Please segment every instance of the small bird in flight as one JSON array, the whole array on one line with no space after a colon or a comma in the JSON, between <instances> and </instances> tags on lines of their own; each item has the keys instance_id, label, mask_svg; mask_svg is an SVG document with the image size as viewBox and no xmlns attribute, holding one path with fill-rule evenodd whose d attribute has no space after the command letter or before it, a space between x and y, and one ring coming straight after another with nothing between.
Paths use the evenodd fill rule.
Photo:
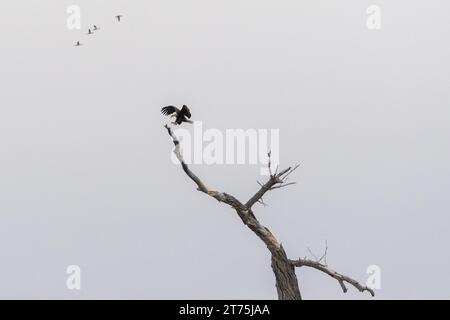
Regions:
<instances>
[{"instance_id":1,"label":"small bird in flight","mask_svg":"<svg viewBox=\"0 0 450 320\"><path fill-rule=\"evenodd\" d=\"M164 115L171 115L171 118L175 116L175 121L171 123L179 125L185 122L189 123L193 123L193 121L187 119L187 118L191 118L191 114L189 108L185 105L184 104L181 110L174 106L169 106L163 107L160 112Z\"/></svg>"},{"instance_id":2,"label":"small bird in flight","mask_svg":"<svg viewBox=\"0 0 450 320\"><path fill-rule=\"evenodd\" d=\"M93 25L93 30L95 31L101 29L99 28L95 25Z\"/></svg>"},{"instance_id":3,"label":"small bird in flight","mask_svg":"<svg viewBox=\"0 0 450 320\"><path fill-rule=\"evenodd\" d=\"M88 29L88 33L89 35L94 33L90 30L92 29Z\"/></svg>"},{"instance_id":4,"label":"small bird in flight","mask_svg":"<svg viewBox=\"0 0 450 320\"><path fill-rule=\"evenodd\" d=\"M80 41L77 41L75 45L76 46L81 46L82 44L81 45Z\"/></svg>"},{"instance_id":5,"label":"small bird in flight","mask_svg":"<svg viewBox=\"0 0 450 320\"><path fill-rule=\"evenodd\" d=\"M120 22L122 17L124 16L122 15L118 15L114 17L118 18L117 19L119 23Z\"/></svg>"}]
</instances>

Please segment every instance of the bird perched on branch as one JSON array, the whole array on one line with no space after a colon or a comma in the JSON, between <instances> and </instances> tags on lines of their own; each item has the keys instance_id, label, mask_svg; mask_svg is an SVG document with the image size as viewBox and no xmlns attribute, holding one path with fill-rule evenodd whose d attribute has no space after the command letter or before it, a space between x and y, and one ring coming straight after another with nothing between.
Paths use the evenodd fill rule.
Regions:
<instances>
[{"instance_id":1,"label":"bird perched on branch","mask_svg":"<svg viewBox=\"0 0 450 320\"><path fill-rule=\"evenodd\" d=\"M118 21L119 22L120 22L122 17L124 16L122 15L118 14L120 15L116 15L115 17Z\"/></svg>"},{"instance_id":2,"label":"bird perched on branch","mask_svg":"<svg viewBox=\"0 0 450 320\"><path fill-rule=\"evenodd\" d=\"M182 106L181 110L174 106L169 106L163 107L160 112L164 115L171 115L171 118L175 116L175 121L171 123L179 125L185 122L189 123L193 123L193 121L187 119L192 117L189 108L185 105Z\"/></svg>"}]
</instances>

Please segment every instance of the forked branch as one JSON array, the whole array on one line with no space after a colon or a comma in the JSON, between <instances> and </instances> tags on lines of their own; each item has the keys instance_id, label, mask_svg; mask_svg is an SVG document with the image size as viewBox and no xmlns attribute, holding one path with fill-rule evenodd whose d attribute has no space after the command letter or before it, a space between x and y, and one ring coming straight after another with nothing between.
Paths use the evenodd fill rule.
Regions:
<instances>
[{"instance_id":1,"label":"forked branch","mask_svg":"<svg viewBox=\"0 0 450 320\"><path fill-rule=\"evenodd\" d=\"M268 181L264 184L260 184L260 189L247 201L246 206L247 208L251 208L255 203L260 202L265 193L272 190L284 187L295 184L295 182L288 183L286 182L291 173L297 169L299 165L285 169L278 173L278 167L274 174L272 173L271 162L271 152L269 152L268 155L269 160L268 165L270 176Z\"/></svg>"}]
</instances>

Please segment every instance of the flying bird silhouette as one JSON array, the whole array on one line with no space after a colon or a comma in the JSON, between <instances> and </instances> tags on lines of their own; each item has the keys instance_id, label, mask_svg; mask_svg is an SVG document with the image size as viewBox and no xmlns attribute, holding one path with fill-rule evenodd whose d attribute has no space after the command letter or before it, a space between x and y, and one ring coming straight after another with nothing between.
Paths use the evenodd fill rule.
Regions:
<instances>
[{"instance_id":1,"label":"flying bird silhouette","mask_svg":"<svg viewBox=\"0 0 450 320\"><path fill-rule=\"evenodd\" d=\"M163 107L160 112L164 115L171 115L171 118L175 116L175 121L171 123L174 124L181 125L183 122L192 123L194 122L186 118L191 118L191 114L189 108L185 105L184 104L181 110L174 106L169 106Z\"/></svg>"},{"instance_id":2,"label":"flying bird silhouette","mask_svg":"<svg viewBox=\"0 0 450 320\"><path fill-rule=\"evenodd\" d=\"M82 44L81 45L80 41L77 41L75 45L76 46L81 46Z\"/></svg>"},{"instance_id":3,"label":"flying bird silhouette","mask_svg":"<svg viewBox=\"0 0 450 320\"><path fill-rule=\"evenodd\" d=\"M118 18L117 19L119 23L120 22L122 17L124 16L122 15L118 15L114 17Z\"/></svg>"}]
</instances>

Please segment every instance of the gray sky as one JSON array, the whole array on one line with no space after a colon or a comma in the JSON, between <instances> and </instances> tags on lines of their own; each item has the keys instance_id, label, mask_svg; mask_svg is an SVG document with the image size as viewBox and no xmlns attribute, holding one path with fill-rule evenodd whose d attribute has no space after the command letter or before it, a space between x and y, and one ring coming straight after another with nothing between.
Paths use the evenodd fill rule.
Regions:
<instances>
[{"instance_id":1,"label":"gray sky","mask_svg":"<svg viewBox=\"0 0 450 320\"><path fill-rule=\"evenodd\" d=\"M299 184L265 196L268 207L257 206L254 213L278 237L291 258L308 255L308 247L320 256L328 240L328 265L365 283L367 265L380 265L382 289L376 292L379 299L450 298L449 279L450 208L449 91L450 22L448 1L305 1L227 0L41 1L38 5L22 0L0 2L1 19L0 198L0 298L149 298L154 299L277 298L268 251L229 208L196 191L192 183L170 160L171 141L162 127L166 120L158 112L165 104L189 104L195 120L202 120L205 128L280 128L281 163L284 167L298 162L302 165L292 178ZM231 193L244 201L258 189L259 165L200 166L192 167L212 187ZM297 270L304 299L370 299L352 288L345 295L336 281L314 270ZM82 268L82 290L73 292L66 288L66 266L76 264ZM82 6L82 31L66 29L66 8L73 3ZM366 29L366 8L373 3L382 6L382 29L377 31ZM84 33L93 23L103 28L91 37ZM125 16L120 24L113 19L119 12ZM73 47L77 39L85 45Z\"/></svg>"}]
</instances>

